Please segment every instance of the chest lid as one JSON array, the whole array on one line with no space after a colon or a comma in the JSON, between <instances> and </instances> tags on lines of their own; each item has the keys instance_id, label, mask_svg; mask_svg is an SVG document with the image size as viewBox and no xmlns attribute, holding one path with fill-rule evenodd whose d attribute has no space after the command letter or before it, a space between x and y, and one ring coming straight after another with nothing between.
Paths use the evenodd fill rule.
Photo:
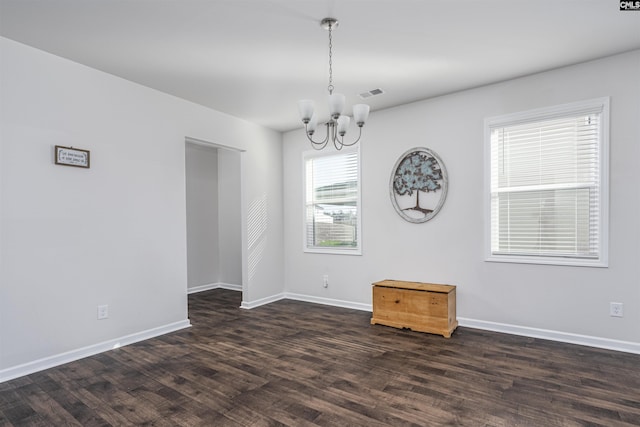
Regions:
<instances>
[{"instance_id":1,"label":"chest lid","mask_svg":"<svg viewBox=\"0 0 640 427\"><path fill-rule=\"evenodd\" d=\"M412 290L434 292L445 293L449 293L455 290L456 287L452 285L442 284L436 284L417 282L413 282L393 280L383 280L372 284L376 287L381 287L403 289L408 289Z\"/></svg>"}]
</instances>

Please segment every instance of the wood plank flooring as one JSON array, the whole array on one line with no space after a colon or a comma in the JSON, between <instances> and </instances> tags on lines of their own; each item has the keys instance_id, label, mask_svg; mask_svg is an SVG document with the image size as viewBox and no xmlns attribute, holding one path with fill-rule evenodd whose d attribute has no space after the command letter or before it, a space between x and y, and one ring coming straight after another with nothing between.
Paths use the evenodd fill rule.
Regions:
<instances>
[{"instance_id":1,"label":"wood plank flooring","mask_svg":"<svg viewBox=\"0 0 640 427\"><path fill-rule=\"evenodd\" d=\"M0 384L0 426L347 426L640 426L640 356L459 327L451 338L369 325L370 313L285 300L251 310L239 310L241 295L234 291L216 290L189 296L189 313L193 327Z\"/></svg>"}]
</instances>

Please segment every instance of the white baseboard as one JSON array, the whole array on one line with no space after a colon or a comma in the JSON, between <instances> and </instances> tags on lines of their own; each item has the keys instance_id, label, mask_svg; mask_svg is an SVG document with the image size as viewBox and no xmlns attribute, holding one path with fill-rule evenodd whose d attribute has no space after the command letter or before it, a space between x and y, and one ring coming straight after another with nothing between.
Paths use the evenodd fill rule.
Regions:
<instances>
[{"instance_id":1,"label":"white baseboard","mask_svg":"<svg viewBox=\"0 0 640 427\"><path fill-rule=\"evenodd\" d=\"M188 294L191 294L216 289L224 289L236 291L242 291L242 285L231 284L219 282L215 283L207 284L188 288Z\"/></svg>"},{"instance_id":2,"label":"white baseboard","mask_svg":"<svg viewBox=\"0 0 640 427\"><path fill-rule=\"evenodd\" d=\"M264 305L284 299L285 299L285 293L280 293L275 295L267 297L257 300L249 302L243 300L241 304L240 308L245 309L252 309Z\"/></svg>"},{"instance_id":3,"label":"white baseboard","mask_svg":"<svg viewBox=\"0 0 640 427\"><path fill-rule=\"evenodd\" d=\"M605 338L589 336L556 331L492 322L463 318L458 318L459 325L466 327L510 334L567 343L618 351L637 354L640 354L640 343L622 341Z\"/></svg>"},{"instance_id":4,"label":"white baseboard","mask_svg":"<svg viewBox=\"0 0 640 427\"><path fill-rule=\"evenodd\" d=\"M0 370L0 383L87 357L110 350L186 328L191 326L189 320L185 320L110 340L9 368ZM459 325L465 327L561 342L581 345L629 353L640 354L640 343L630 342L542 329L464 318L458 318ZM240 308L245 309L251 309L284 299L288 299L371 312L373 307L369 304L357 303L346 301L292 293L282 293L250 302L243 301ZM220 288L235 290L242 290L238 285L232 285L217 283L210 285L205 285L189 289L189 293L201 292L207 290Z\"/></svg>"},{"instance_id":5,"label":"white baseboard","mask_svg":"<svg viewBox=\"0 0 640 427\"><path fill-rule=\"evenodd\" d=\"M218 288L218 284L216 283L211 283L213 284L208 284L196 286L194 287L190 287L187 289L187 293L190 294L216 289Z\"/></svg>"},{"instance_id":6,"label":"white baseboard","mask_svg":"<svg viewBox=\"0 0 640 427\"><path fill-rule=\"evenodd\" d=\"M463 318L458 318L459 326L529 337L599 348L636 354L640 354L640 343L630 342L550 330L540 329L500 323ZM306 302L326 305L372 312L372 305L300 294L286 292L251 302L242 302L241 308L250 309L284 299L288 299Z\"/></svg>"},{"instance_id":7,"label":"white baseboard","mask_svg":"<svg viewBox=\"0 0 640 427\"><path fill-rule=\"evenodd\" d=\"M285 293L284 295L286 299L301 301L339 307L364 311L372 312L372 304L357 303L348 301L332 299L328 298L305 295L301 294L289 293Z\"/></svg>"},{"instance_id":8,"label":"white baseboard","mask_svg":"<svg viewBox=\"0 0 640 427\"><path fill-rule=\"evenodd\" d=\"M223 289L229 290L242 292L242 285L233 284L223 283L218 283L218 288Z\"/></svg>"},{"instance_id":9,"label":"white baseboard","mask_svg":"<svg viewBox=\"0 0 640 427\"><path fill-rule=\"evenodd\" d=\"M356 303L342 300L338 300L320 297L299 294L284 292L286 293L281 293L254 301L243 301L240 308L247 309L251 309L281 300L286 299L319 304L359 310L372 312L371 304Z\"/></svg>"},{"instance_id":10,"label":"white baseboard","mask_svg":"<svg viewBox=\"0 0 640 427\"><path fill-rule=\"evenodd\" d=\"M191 326L189 319L139 332L74 350L30 362L9 368L0 370L0 383L77 360L100 353L145 340L189 327Z\"/></svg>"}]
</instances>

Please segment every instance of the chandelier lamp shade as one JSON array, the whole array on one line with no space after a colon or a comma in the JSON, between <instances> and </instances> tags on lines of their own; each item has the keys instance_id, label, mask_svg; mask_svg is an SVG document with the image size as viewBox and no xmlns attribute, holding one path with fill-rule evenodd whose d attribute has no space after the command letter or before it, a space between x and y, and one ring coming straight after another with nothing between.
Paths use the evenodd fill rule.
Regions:
<instances>
[{"instance_id":1,"label":"chandelier lamp shade","mask_svg":"<svg viewBox=\"0 0 640 427\"><path fill-rule=\"evenodd\" d=\"M329 115L329 119L324 125L326 129L326 134L323 140L313 140L318 126L318 120L315 110L315 104L313 100L302 100L298 101L298 107L301 118L304 125L306 134L314 149L323 150L331 141L337 150L341 150L343 147L355 145L360 139L362 135L362 128L367 120L370 108L367 104L357 104L353 106L353 119L359 129L359 135L353 142L345 142L345 136L349 127L351 120L349 116L343 114L345 107L345 95L338 93L334 93L333 78L333 55L332 32L338 25L338 20L334 18L324 18L320 24L329 34L329 83L327 88L328 92Z\"/></svg>"}]
</instances>

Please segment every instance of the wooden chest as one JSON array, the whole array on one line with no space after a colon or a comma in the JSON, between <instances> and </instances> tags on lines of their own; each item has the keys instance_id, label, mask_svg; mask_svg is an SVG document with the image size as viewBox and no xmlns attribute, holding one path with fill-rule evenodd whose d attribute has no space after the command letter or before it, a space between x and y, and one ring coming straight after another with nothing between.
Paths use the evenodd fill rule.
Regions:
<instances>
[{"instance_id":1,"label":"wooden chest","mask_svg":"<svg viewBox=\"0 0 640 427\"><path fill-rule=\"evenodd\" d=\"M399 328L407 328L416 331L439 334L449 338L458 325L456 317L456 287L451 285L445 285L389 280L373 283L373 313L370 324L379 324Z\"/></svg>"}]
</instances>

